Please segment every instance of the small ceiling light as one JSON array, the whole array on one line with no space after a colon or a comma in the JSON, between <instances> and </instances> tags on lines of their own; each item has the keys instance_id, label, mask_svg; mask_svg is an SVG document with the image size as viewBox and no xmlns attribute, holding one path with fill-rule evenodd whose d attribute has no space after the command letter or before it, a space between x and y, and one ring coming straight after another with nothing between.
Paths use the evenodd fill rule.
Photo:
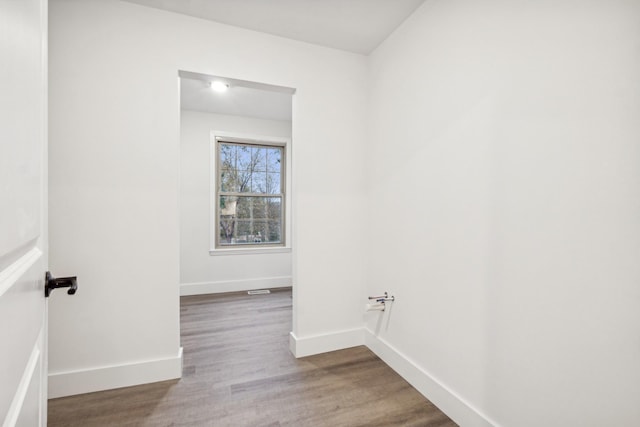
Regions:
<instances>
[{"instance_id":1,"label":"small ceiling light","mask_svg":"<svg viewBox=\"0 0 640 427\"><path fill-rule=\"evenodd\" d=\"M220 93L225 92L229 89L229 85L227 83L220 81L212 81L210 84L210 88L215 91Z\"/></svg>"}]
</instances>

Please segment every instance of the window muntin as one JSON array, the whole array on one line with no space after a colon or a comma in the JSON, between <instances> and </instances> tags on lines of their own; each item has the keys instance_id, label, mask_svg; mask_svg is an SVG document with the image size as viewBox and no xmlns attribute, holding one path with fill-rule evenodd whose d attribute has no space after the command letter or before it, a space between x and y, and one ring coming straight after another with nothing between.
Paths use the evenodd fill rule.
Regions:
<instances>
[{"instance_id":1,"label":"window muntin","mask_svg":"<svg viewBox=\"0 0 640 427\"><path fill-rule=\"evenodd\" d=\"M217 153L216 192L216 248L223 248L255 246L284 246L285 190L285 145L273 145L269 144L229 141L218 139L216 146Z\"/></svg>"}]
</instances>

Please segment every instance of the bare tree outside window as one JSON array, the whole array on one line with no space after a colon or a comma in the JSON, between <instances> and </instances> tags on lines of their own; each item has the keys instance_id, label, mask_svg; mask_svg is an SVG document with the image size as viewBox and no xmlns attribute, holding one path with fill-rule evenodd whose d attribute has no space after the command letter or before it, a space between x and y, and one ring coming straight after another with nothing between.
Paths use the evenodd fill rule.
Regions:
<instances>
[{"instance_id":1,"label":"bare tree outside window","mask_svg":"<svg viewBox=\"0 0 640 427\"><path fill-rule=\"evenodd\" d=\"M216 217L219 228L217 246L262 245L283 245L284 213L284 170L283 166L284 146L265 145L218 141L217 190L216 196L218 201Z\"/></svg>"}]
</instances>

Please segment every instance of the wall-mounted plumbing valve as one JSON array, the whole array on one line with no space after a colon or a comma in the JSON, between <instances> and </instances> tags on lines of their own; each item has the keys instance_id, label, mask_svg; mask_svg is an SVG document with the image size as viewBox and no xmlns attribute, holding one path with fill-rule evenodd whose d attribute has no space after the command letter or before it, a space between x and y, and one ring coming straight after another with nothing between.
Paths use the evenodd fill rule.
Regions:
<instances>
[{"instance_id":1,"label":"wall-mounted plumbing valve","mask_svg":"<svg viewBox=\"0 0 640 427\"><path fill-rule=\"evenodd\" d=\"M366 311L385 311L386 306L385 303L395 301L395 296L389 296L388 292L384 292L384 295L378 296L370 296L367 298L371 301L375 301L375 303L371 303L366 305Z\"/></svg>"},{"instance_id":2,"label":"wall-mounted plumbing valve","mask_svg":"<svg viewBox=\"0 0 640 427\"><path fill-rule=\"evenodd\" d=\"M376 302L391 302L395 301L395 297L393 296L389 297L388 292L385 292L383 296L371 296L367 298L370 300L376 300Z\"/></svg>"}]
</instances>

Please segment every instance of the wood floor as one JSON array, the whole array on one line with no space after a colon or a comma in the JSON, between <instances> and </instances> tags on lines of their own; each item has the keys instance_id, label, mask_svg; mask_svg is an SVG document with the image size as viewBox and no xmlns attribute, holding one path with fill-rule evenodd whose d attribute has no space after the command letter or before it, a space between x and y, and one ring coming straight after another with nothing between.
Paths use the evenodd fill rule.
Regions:
<instances>
[{"instance_id":1,"label":"wood floor","mask_svg":"<svg viewBox=\"0 0 640 427\"><path fill-rule=\"evenodd\" d=\"M291 291L287 289L265 295L249 296L243 293L181 297L181 329L184 358L183 379L49 400L49 426L231 426L235 427L254 426L267 427L288 426L303 427L370 426L452 426L456 425L364 346L295 360L288 349L288 333L291 328Z\"/></svg>"}]
</instances>

